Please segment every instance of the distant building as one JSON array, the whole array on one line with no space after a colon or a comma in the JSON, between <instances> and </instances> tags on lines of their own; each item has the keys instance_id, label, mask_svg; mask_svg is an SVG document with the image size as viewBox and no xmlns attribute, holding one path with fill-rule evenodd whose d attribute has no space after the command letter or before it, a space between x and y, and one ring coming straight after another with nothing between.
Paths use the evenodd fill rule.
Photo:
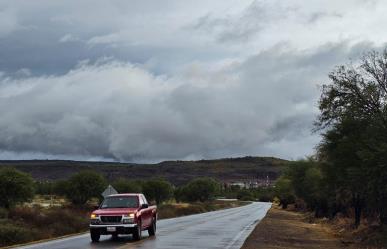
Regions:
<instances>
[{"instance_id":1,"label":"distant building","mask_svg":"<svg viewBox=\"0 0 387 249\"><path fill-rule=\"evenodd\" d=\"M266 176L266 178L248 179L242 179L230 182L223 183L225 188L233 186L237 186L242 189L253 189L261 187L270 187L274 185L274 180L270 179L269 176Z\"/></svg>"}]
</instances>

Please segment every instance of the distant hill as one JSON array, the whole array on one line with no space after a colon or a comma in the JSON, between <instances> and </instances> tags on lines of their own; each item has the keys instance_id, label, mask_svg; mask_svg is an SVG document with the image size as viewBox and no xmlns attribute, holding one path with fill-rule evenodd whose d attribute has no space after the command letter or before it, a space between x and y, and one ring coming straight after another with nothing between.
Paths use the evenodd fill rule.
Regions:
<instances>
[{"instance_id":1,"label":"distant hill","mask_svg":"<svg viewBox=\"0 0 387 249\"><path fill-rule=\"evenodd\" d=\"M50 180L65 179L77 172L84 170L92 170L102 173L107 179L112 180L121 177L132 179L145 179L155 177L162 177L177 185L183 184L194 178L207 176L215 178L223 182L242 181L246 181L259 179L263 180L269 178L272 182L280 175L281 167L288 161L270 157L243 157L241 158L230 158L211 160L187 161L166 161L155 164L145 164L102 162L71 161L59 160L14 160L0 161L0 168L10 166L31 174L36 180Z\"/></svg>"}]
</instances>

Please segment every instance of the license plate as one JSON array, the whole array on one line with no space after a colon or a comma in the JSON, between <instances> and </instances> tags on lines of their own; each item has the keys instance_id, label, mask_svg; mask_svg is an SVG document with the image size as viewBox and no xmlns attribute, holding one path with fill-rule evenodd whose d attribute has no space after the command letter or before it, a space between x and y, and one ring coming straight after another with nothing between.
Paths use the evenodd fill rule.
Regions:
<instances>
[{"instance_id":1,"label":"license plate","mask_svg":"<svg viewBox=\"0 0 387 249\"><path fill-rule=\"evenodd\" d=\"M107 227L107 231L110 232L115 232L116 231L116 227Z\"/></svg>"}]
</instances>

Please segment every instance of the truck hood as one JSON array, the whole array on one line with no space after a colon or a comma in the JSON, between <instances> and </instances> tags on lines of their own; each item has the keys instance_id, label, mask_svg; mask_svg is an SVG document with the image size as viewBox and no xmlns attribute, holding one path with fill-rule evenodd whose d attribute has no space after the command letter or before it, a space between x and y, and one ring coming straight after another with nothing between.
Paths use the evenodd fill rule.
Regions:
<instances>
[{"instance_id":1,"label":"truck hood","mask_svg":"<svg viewBox=\"0 0 387 249\"><path fill-rule=\"evenodd\" d=\"M104 209L99 209L94 211L93 213L97 215L121 215L130 213L134 213L139 209L137 208L108 208Z\"/></svg>"}]
</instances>

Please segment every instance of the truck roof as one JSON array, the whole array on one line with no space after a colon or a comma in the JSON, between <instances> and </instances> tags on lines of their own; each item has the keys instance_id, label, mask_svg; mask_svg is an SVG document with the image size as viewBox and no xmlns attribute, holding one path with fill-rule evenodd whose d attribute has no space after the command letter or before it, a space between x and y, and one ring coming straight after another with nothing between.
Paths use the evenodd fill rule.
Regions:
<instances>
[{"instance_id":1,"label":"truck roof","mask_svg":"<svg viewBox=\"0 0 387 249\"><path fill-rule=\"evenodd\" d=\"M113 194L106 197L124 196L138 196L142 194L140 193L123 193L119 194Z\"/></svg>"}]
</instances>

